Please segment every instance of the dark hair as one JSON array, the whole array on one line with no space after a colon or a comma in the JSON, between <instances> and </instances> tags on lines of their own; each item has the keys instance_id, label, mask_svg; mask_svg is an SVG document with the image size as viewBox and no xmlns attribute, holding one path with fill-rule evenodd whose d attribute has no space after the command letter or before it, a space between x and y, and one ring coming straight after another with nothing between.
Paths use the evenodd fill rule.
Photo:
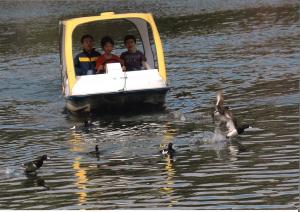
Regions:
<instances>
[{"instance_id":1,"label":"dark hair","mask_svg":"<svg viewBox=\"0 0 300 212\"><path fill-rule=\"evenodd\" d=\"M111 43L114 47L114 42L112 38L108 36L106 36L101 39L101 43L102 49L106 43Z\"/></svg>"},{"instance_id":2,"label":"dark hair","mask_svg":"<svg viewBox=\"0 0 300 212\"><path fill-rule=\"evenodd\" d=\"M84 41L84 39L89 38L93 40L95 39L89 34L86 34L82 36L81 39L81 43L85 42Z\"/></svg>"},{"instance_id":3,"label":"dark hair","mask_svg":"<svg viewBox=\"0 0 300 212\"><path fill-rule=\"evenodd\" d=\"M126 43L126 41L130 39L134 40L134 43L136 43L136 39L134 35L126 35L124 39L124 43Z\"/></svg>"}]
</instances>

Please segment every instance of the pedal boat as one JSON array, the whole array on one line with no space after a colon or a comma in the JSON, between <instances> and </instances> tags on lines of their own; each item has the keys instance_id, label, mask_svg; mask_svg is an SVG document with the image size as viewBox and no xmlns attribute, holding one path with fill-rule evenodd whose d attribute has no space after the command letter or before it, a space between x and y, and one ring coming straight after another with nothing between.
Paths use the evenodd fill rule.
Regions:
<instances>
[{"instance_id":1,"label":"pedal boat","mask_svg":"<svg viewBox=\"0 0 300 212\"><path fill-rule=\"evenodd\" d=\"M83 111L87 112L96 111L113 111L142 110L148 108L164 108L166 94L169 89L167 82L167 78L163 50L160 36L153 18L150 13L138 13L116 14L112 12L105 12L97 16L83 17L60 21L60 62L62 85L62 92L66 101L66 108L72 112L79 112ZM134 71L122 71L120 64L107 64L105 74L86 75L82 76L76 76L73 62L72 35L76 27L82 24L99 21L117 20L130 21L135 27L140 35L140 39L142 43L145 56L150 69ZM155 53L151 48L150 33L152 33L152 41L155 48Z\"/></svg>"}]
</instances>

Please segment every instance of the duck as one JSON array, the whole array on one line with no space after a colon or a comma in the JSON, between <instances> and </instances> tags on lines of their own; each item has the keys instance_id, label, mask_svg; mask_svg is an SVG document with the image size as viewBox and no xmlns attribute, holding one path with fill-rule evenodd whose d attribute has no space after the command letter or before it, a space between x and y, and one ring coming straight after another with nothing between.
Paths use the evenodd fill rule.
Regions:
<instances>
[{"instance_id":1,"label":"duck","mask_svg":"<svg viewBox=\"0 0 300 212\"><path fill-rule=\"evenodd\" d=\"M192 97L192 96L191 92L183 91L179 93L174 94L176 95L176 98L184 97L189 96L187 97Z\"/></svg>"},{"instance_id":2,"label":"duck","mask_svg":"<svg viewBox=\"0 0 300 212\"><path fill-rule=\"evenodd\" d=\"M84 123L84 128L91 128L93 124L92 125L92 121L88 120L85 120Z\"/></svg>"},{"instance_id":3,"label":"duck","mask_svg":"<svg viewBox=\"0 0 300 212\"><path fill-rule=\"evenodd\" d=\"M77 131L83 131L87 133L91 132L92 127L93 125L92 121L88 120L85 120L83 124L80 126L76 126L76 125L69 129L71 129Z\"/></svg>"},{"instance_id":4,"label":"duck","mask_svg":"<svg viewBox=\"0 0 300 212\"><path fill-rule=\"evenodd\" d=\"M46 155L43 155L39 157L38 156L37 160L36 160L30 162L24 163L23 166L25 169L24 171L27 173L35 172L37 170L43 166L43 162L46 160L50 159L51 158Z\"/></svg>"},{"instance_id":5,"label":"duck","mask_svg":"<svg viewBox=\"0 0 300 212\"><path fill-rule=\"evenodd\" d=\"M174 145L171 143L169 143L167 148L160 150L160 154L161 152L163 156L167 156L168 155L172 157L175 153L175 151L172 146Z\"/></svg>"},{"instance_id":6,"label":"duck","mask_svg":"<svg viewBox=\"0 0 300 212\"><path fill-rule=\"evenodd\" d=\"M90 155L95 155L98 159L100 155L99 147L98 144L96 145L95 146L95 151L89 152Z\"/></svg>"},{"instance_id":7,"label":"duck","mask_svg":"<svg viewBox=\"0 0 300 212\"><path fill-rule=\"evenodd\" d=\"M214 116L215 119L216 117L222 122L226 124L227 131L226 138L231 138L238 135L243 133L246 130L244 129L250 128L250 125L248 124L239 125L237 120L234 116L232 112L230 110L228 106L224 106L224 96L222 91L218 91L220 92L217 92L217 99L215 107Z\"/></svg>"}]
</instances>

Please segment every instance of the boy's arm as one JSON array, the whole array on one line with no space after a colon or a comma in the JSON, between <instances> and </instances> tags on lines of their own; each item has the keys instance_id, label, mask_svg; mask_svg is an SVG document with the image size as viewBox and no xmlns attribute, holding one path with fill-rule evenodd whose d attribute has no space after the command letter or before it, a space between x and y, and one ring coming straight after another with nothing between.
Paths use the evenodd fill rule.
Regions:
<instances>
[{"instance_id":1,"label":"boy's arm","mask_svg":"<svg viewBox=\"0 0 300 212\"><path fill-rule=\"evenodd\" d=\"M124 53L122 53L119 58L120 58L120 60L121 66L123 71L126 71L126 68L124 58Z\"/></svg>"},{"instance_id":2,"label":"boy's arm","mask_svg":"<svg viewBox=\"0 0 300 212\"><path fill-rule=\"evenodd\" d=\"M78 76L82 75L82 71L79 66L80 65L79 56L77 55L74 59L74 66L76 75Z\"/></svg>"},{"instance_id":3,"label":"boy's arm","mask_svg":"<svg viewBox=\"0 0 300 212\"><path fill-rule=\"evenodd\" d=\"M96 62L96 73L102 73L100 72L104 70L104 66L103 65L104 61L102 57L101 56L99 57L98 58Z\"/></svg>"},{"instance_id":4,"label":"boy's arm","mask_svg":"<svg viewBox=\"0 0 300 212\"><path fill-rule=\"evenodd\" d=\"M151 69L150 65L145 61L142 61L142 64L145 69Z\"/></svg>"},{"instance_id":5,"label":"boy's arm","mask_svg":"<svg viewBox=\"0 0 300 212\"><path fill-rule=\"evenodd\" d=\"M142 53L141 52L142 56L142 64L145 69L151 69L150 65L146 62L147 60L144 54Z\"/></svg>"}]
</instances>

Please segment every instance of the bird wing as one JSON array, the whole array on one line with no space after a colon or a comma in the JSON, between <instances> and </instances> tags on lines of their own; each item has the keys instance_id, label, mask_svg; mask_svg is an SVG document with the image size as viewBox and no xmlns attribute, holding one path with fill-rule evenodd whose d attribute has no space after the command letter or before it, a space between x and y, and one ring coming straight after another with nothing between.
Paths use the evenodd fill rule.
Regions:
<instances>
[{"instance_id":1,"label":"bird wing","mask_svg":"<svg viewBox=\"0 0 300 212\"><path fill-rule=\"evenodd\" d=\"M216 112L217 110L220 114L224 114L224 98L223 93L222 91L218 91L217 94L216 100L217 98L216 105Z\"/></svg>"},{"instance_id":2,"label":"bird wing","mask_svg":"<svg viewBox=\"0 0 300 212\"><path fill-rule=\"evenodd\" d=\"M231 119L232 120L228 120L226 123L226 125L228 132L232 132L232 131L236 130L236 128L233 120Z\"/></svg>"},{"instance_id":3,"label":"bird wing","mask_svg":"<svg viewBox=\"0 0 300 212\"><path fill-rule=\"evenodd\" d=\"M23 166L25 167L25 171L28 172L32 172L38 169L37 168L37 167L35 163L33 162L26 162L28 163L24 163Z\"/></svg>"},{"instance_id":4,"label":"bird wing","mask_svg":"<svg viewBox=\"0 0 300 212\"><path fill-rule=\"evenodd\" d=\"M232 112L228 110L225 112L225 116L227 120L226 122L226 126L228 131L227 137L231 137L236 135L237 133L237 121L235 117L234 117Z\"/></svg>"},{"instance_id":5,"label":"bird wing","mask_svg":"<svg viewBox=\"0 0 300 212\"><path fill-rule=\"evenodd\" d=\"M239 124L238 123L237 119L235 118L233 118L233 122L236 129L238 129Z\"/></svg>"},{"instance_id":6,"label":"bird wing","mask_svg":"<svg viewBox=\"0 0 300 212\"><path fill-rule=\"evenodd\" d=\"M232 130L234 131L229 131L226 136L228 138L238 135L238 133L236 129Z\"/></svg>"},{"instance_id":7,"label":"bird wing","mask_svg":"<svg viewBox=\"0 0 300 212\"><path fill-rule=\"evenodd\" d=\"M232 112L228 109L227 111L226 109L226 112L224 114L227 119L234 120L235 118Z\"/></svg>"},{"instance_id":8,"label":"bird wing","mask_svg":"<svg viewBox=\"0 0 300 212\"><path fill-rule=\"evenodd\" d=\"M41 160L37 160L33 161L33 164L38 168L40 168L43 164L43 160L39 159Z\"/></svg>"},{"instance_id":9,"label":"bird wing","mask_svg":"<svg viewBox=\"0 0 300 212\"><path fill-rule=\"evenodd\" d=\"M238 120L234 117L233 113L229 110L227 110L225 114L225 115L227 118L232 120L232 123L235 128L238 129L239 123L238 125Z\"/></svg>"},{"instance_id":10,"label":"bird wing","mask_svg":"<svg viewBox=\"0 0 300 212\"><path fill-rule=\"evenodd\" d=\"M217 94L217 100L216 105L223 105L224 99L223 92L222 91L218 91Z\"/></svg>"},{"instance_id":11,"label":"bird wing","mask_svg":"<svg viewBox=\"0 0 300 212\"><path fill-rule=\"evenodd\" d=\"M168 150L166 149L161 150L159 151L164 155L168 154Z\"/></svg>"}]
</instances>

